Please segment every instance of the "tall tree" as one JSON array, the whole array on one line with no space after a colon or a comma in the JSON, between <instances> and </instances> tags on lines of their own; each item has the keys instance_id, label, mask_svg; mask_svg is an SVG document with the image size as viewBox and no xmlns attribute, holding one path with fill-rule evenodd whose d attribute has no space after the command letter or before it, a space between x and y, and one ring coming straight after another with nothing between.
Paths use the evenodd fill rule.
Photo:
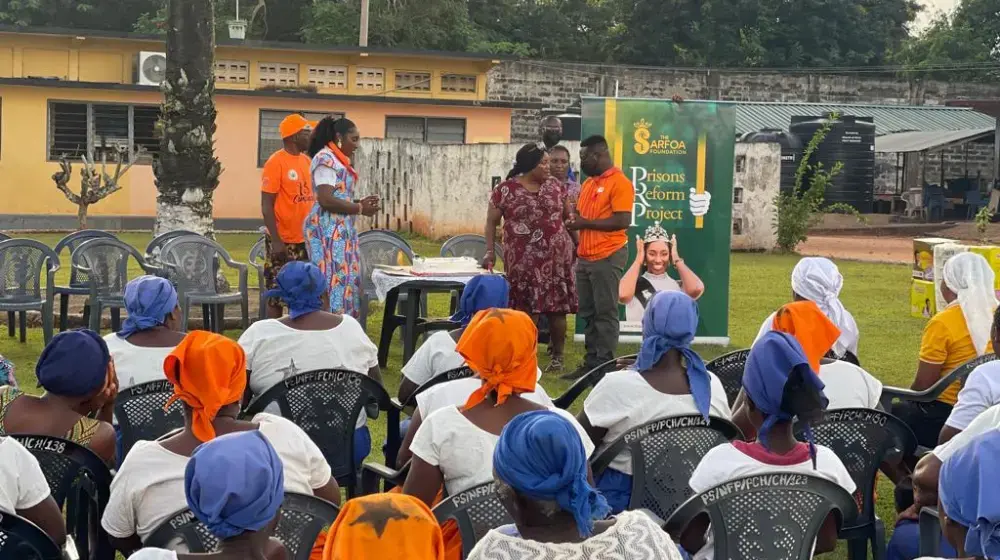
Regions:
<instances>
[{"instance_id":1,"label":"tall tree","mask_svg":"<svg viewBox=\"0 0 1000 560\"><path fill-rule=\"evenodd\" d=\"M155 8L158 0L0 0L0 24L23 26L38 26L119 31L128 31L141 14Z\"/></svg>"},{"instance_id":2,"label":"tall tree","mask_svg":"<svg viewBox=\"0 0 1000 560\"><path fill-rule=\"evenodd\" d=\"M465 0L370 0L369 44L373 46L403 48L460 51L465 51L469 43L471 29ZM314 43L346 45L356 45L358 41L360 20L360 0L316 0L313 4L303 30L303 36L307 42Z\"/></svg>"},{"instance_id":3,"label":"tall tree","mask_svg":"<svg viewBox=\"0 0 1000 560\"><path fill-rule=\"evenodd\" d=\"M994 0L963 0L952 14L939 16L920 35L910 38L895 54L894 60L905 67L904 75L913 78L928 78L944 80L997 81L1000 76L1000 8Z\"/></svg>"},{"instance_id":4,"label":"tall tree","mask_svg":"<svg viewBox=\"0 0 1000 560\"><path fill-rule=\"evenodd\" d=\"M214 155L213 136L215 131L214 78L215 21L213 0L169 0L166 57L166 78L163 85L164 98L159 125L161 136L159 157L153 162L158 192L155 234L178 229L186 229L208 235L213 234L212 202L214 191L218 185L221 165Z\"/></svg>"}]
</instances>

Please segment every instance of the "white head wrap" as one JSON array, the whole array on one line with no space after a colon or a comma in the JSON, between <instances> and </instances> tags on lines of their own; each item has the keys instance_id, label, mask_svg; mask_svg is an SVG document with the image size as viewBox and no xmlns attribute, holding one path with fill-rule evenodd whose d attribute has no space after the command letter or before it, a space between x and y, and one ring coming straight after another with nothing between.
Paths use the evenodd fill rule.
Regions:
<instances>
[{"instance_id":1,"label":"white head wrap","mask_svg":"<svg viewBox=\"0 0 1000 560\"><path fill-rule=\"evenodd\" d=\"M949 258L944 267L943 283L956 295L978 356L984 355L990 339L993 315L998 303L994 289L995 274L984 257L975 253L961 253Z\"/></svg>"},{"instance_id":2,"label":"white head wrap","mask_svg":"<svg viewBox=\"0 0 1000 560\"><path fill-rule=\"evenodd\" d=\"M830 321L834 323L841 332L841 335L834 345L833 350L838 357L842 357L849 351L856 356L858 351L859 330L853 317L838 298L843 285L843 278L837 266L829 259L818 257L808 257L800 260L792 271L791 284L794 293L816 303Z\"/></svg>"}]
</instances>

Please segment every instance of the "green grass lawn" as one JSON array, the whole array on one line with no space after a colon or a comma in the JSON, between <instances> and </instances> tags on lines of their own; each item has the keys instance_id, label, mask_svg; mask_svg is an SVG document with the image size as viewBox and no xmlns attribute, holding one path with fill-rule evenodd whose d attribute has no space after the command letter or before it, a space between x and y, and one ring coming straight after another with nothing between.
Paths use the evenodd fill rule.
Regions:
<instances>
[{"instance_id":1,"label":"green grass lawn","mask_svg":"<svg viewBox=\"0 0 1000 560\"><path fill-rule=\"evenodd\" d=\"M909 293L910 271L908 266L849 262L837 262L846 280L841 300L855 316L862 334L859 358L866 369L887 385L908 386L915 370L921 330L926 321L909 317ZM752 342L763 320L790 297L790 272L799 258L793 255L733 254L731 258L730 317L731 347L698 347L699 352L708 360L729 350L748 347ZM34 367L43 345L41 329L31 329L28 335L28 344L22 344L0 332L0 352L16 364L18 381L29 391L35 391ZM245 261L251 247L258 237L254 234L219 234L218 239L237 261ZM388 367L382 372L386 387L394 395L399 383L402 348L397 334L391 350ZM892 486L884 480L879 487L879 512L890 527L894 518L892 507ZM441 244L420 238L411 238L410 243L416 253L424 255L437 255ZM430 313L435 316L447 315L449 300L447 294L432 294L429 298ZM369 317L368 334L376 342L381 328L381 307L374 304ZM574 367L583 359L583 343L568 342L566 361L567 367ZM549 393L554 396L565 391L569 383L547 375L541 382ZM125 233L119 238L143 250L151 237L147 234ZM371 422L374 442L384 440L384 421ZM53 247L62 235L56 234L39 234L31 236ZM64 255L64 266L59 279L64 282L68 277L68 255ZM622 345L619 354L636 352L636 345ZM381 460L380 444L376 443L372 460ZM543 368L547 361L543 347L539 353ZM251 270L250 286L256 286L256 274ZM240 331L228 331L227 335L236 338ZM577 401L577 411L582 401Z\"/></svg>"}]
</instances>

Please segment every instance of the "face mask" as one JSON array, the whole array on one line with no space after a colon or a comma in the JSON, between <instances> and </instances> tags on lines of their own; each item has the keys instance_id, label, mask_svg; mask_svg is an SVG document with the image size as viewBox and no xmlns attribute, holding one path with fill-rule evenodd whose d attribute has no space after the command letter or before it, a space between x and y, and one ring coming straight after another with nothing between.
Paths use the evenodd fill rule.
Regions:
<instances>
[{"instance_id":1,"label":"face mask","mask_svg":"<svg viewBox=\"0 0 1000 560\"><path fill-rule=\"evenodd\" d=\"M546 147L550 148L556 145L561 141L562 137L560 131L550 130L544 130L542 137L543 141Z\"/></svg>"}]
</instances>

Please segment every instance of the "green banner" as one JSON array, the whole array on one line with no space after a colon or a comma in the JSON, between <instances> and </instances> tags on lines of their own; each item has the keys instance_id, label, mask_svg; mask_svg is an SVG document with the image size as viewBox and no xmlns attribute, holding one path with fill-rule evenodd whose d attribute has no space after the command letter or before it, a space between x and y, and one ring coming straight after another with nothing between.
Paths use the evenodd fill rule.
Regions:
<instances>
[{"instance_id":1,"label":"green banner","mask_svg":"<svg viewBox=\"0 0 1000 560\"><path fill-rule=\"evenodd\" d=\"M582 136L603 135L607 140L615 163L633 182L635 189L632 224L629 233L630 268L636 261L636 237L656 239L676 235L677 250L687 267L702 280L705 290L699 300L700 318L698 337L702 343L728 344L728 314L735 132L735 111L733 107L709 102L674 102L662 100L633 99L584 98L582 106ZM677 288L682 279L673 265L665 272L673 281L647 271L640 274L633 300L620 308L622 340L634 340L641 332L641 307L655 291ZM669 243L646 243L647 257L642 259L643 270L662 268L673 248ZM577 322L577 334L582 334L582 324Z\"/></svg>"}]
</instances>

